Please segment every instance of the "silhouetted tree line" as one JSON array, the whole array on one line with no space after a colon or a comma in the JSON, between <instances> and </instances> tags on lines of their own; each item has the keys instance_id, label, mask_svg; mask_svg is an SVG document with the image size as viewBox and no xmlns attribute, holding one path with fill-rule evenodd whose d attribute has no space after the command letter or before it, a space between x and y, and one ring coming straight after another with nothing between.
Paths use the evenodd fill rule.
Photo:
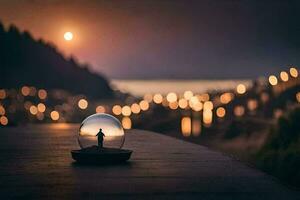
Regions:
<instances>
[{"instance_id":1,"label":"silhouetted tree line","mask_svg":"<svg viewBox=\"0 0 300 200\"><path fill-rule=\"evenodd\" d=\"M91 98L109 98L113 97L113 92L109 85L107 80L103 77L92 73L88 70L86 65L79 65L74 58L66 59L62 55L54 46L42 40L35 40L28 31L21 32L13 25L10 26L6 32L3 25L0 21L0 88L18 88L24 85L32 85L40 88L51 89L63 89L75 94L84 94Z\"/></svg>"}]
</instances>

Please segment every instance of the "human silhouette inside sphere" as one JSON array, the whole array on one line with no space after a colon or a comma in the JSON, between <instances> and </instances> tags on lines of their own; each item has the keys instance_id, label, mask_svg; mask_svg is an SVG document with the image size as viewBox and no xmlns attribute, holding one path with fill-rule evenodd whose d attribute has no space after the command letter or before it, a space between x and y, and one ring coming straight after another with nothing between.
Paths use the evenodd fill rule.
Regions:
<instances>
[{"instance_id":1,"label":"human silhouette inside sphere","mask_svg":"<svg viewBox=\"0 0 300 200\"><path fill-rule=\"evenodd\" d=\"M105 135L102 131L101 127L99 130L99 131L96 136L98 137L98 148L101 148L99 149L103 148L103 142Z\"/></svg>"}]
</instances>

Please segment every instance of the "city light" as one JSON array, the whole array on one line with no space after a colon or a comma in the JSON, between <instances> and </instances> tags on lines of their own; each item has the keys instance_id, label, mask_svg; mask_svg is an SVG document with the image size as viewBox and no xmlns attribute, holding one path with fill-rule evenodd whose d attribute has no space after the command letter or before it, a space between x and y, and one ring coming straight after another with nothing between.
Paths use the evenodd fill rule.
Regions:
<instances>
[{"instance_id":1,"label":"city light","mask_svg":"<svg viewBox=\"0 0 300 200\"><path fill-rule=\"evenodd\" d=\"M143 100L141 101L140 101L139 105L142 111L147 111L149 108L149 103L147 101Z\"/></svg>"},{"instance_id":2,"label":"city light","mask_svg":"<svg viewBox=\"0 0 300 200\"><path fill-rule=\"evenodd\" d=\"M183 117L181 120L181 131L183 135L183 136L188 137L191 135L192 124L191 123L191 118L189 117Z\"/></svg>"},{"instance_id":3,"label":"city light","mask_svg":"<svg viewBox=\"0 0 300 200\"><path fill-rule=\"evenodd\" d=\"M233 94L228 92L224 93L220 96L220 102L223 104L228 104L231 100L232 102L233 96Z\"/></svg>"},{"instance_id":4,"label":"city light","mask_svg":"<svg viewBox=\"0 0 300 200\"><path fill-rule=\"evenodd\" d=\"M176 93L170 92L172 93L168 93L167 97L166 97L168 102L171 103L177 101L177 97Z\"/></svg>"},{"instance_id":5,"label":"city light","mask_svg":"<svg viewBox=\"0 0 300 200\"><path fill-rule=\"evenodd\" d=\"M299 104L300 102L300 92L297 92L296 97L297 102L298 101Z\"/></svg>"},{"instance_id":6,"label":"city light","mask_svg":"<svg viewBox=\"0 0 300 200\"><path fill-rule=\"evenodd\" d=\"M189 99L194 96L193 92L191 91L185 91L183 96L185 96L183 97L187 100L191 100Z\"/></svg>"},{"instance_id":7,"label":"city light","mask_svg":"<svg viewBox=\"0 0 300 200\"><path fill-rule=\"evenodd\" d=\"M97 114L98 113L105 113L106 111L105 107L100 105L98 106L97 106L95 110Z\"/></svg>"},{"instance_id":8,"label":"city light","mask_svg":"<svg viewBox=\"0 0 300 200\"><path fill-rule=\"evenodd\" d=\"M226 111L224 107L219 107L218 109L217 107L216 114L219 118L223 118L226 114Z\"/></svg>"},{"instance_id":9,"label":"city light","mask_svg":"<svg viewBox=\"0 0 300 200\"><path fill-rule=\"evenodd\" d=\"M0 99L5 99L7 95L5 90L4 89L0 89Z\"/></svg>"},{"instance_id":10,"label":"city light","mask_svg":"<svg viewBox=\"0 0 300 200\"><path fill-rule=\"evenodd\" d=\"M249 99L251 100L248 100L247 105L248 109L251 111L255 110L257 108L258 104L257 100L253 99Z\"/></svg>"},{"instance_id":11,"label":"city light","mask_svg":"<svg viewBox=\"0 0 300 200\"><path fill-rule=\"evenodd\" d=\"M153 99L154 103L158 104L162 103L163 99L163 96L160 94L155 94L153 97Z\"/></svg>"},{"instance_id":12,"label":"city light","mask_svg":"<svg viewBox=\"0 0 300 200\"><path fill-rule=\"evenodd\" d=\"M212 110L208 109L204 109L203 112L203 122L204 124L209 126L212 122L213 116Z\"/></svg>"},{"instance_id":13,"label":"city light","mask_svg":"<svg viewBox=\"0 0 300 200\"><path fill-rule=\"evenodd\" d=\"M31 108L29 110L32 115L36 115L38 111L37 107L33 105L29 107Z\"/></svg>"},{"instance_id":14,"label":"city light","mask_svg":"<svg viewBox=\"0 0 300 200\"><path fill-rule=\"evenodd\" d=\"M46 108L46 107L43 103L39 103L37 106L38 111L42 113L45 112Z\"/></svg>"},{"instance_id":15,"label":"city light","mask_svg":"<svg viewBox=\"0 0 300 200\"><path fill-rule=\"evenodd\" d=\"M57 121L58 120L60 116L58 111L52 111L50 114L50 116L53 121Z\"/></svg>"},{"instance_id":16,"label":"city light","mask_svg":"<svg viewBox=\"0 0 300 200\"><path fill-rule=\"evenodd\" d=\"M24 86L21 88L21 92L23 96L29 96L30 92L30 88L28 86Z\"/></svg>"},{"instance_id":17,"label":"city light","mask_svg":"<svg viewBox=\"0 0 300 200\"><path fill-rule=\"evenodd\" d=\"M277 85L278 81L276 76L272 75L270 76L269 77L269 83L274 86Z\"/></svg>"},{"instance_id":18,"label":"city light","mask_svg":"<svg viewBox=\"0 0 300 200\"><path fill-rule=\"evenodd\" d=\"M122 109L122 115L125 116L130 116L131 114L131 108L130 107L126 105L127 106L123 106Z\"/></svg>"},{"instance_id":19,"label":"city light","mask_svg":"<svg viewBox=\"0 0 300 200\"><path fill-rule=\"evenodd\" d=\"M46 99L47 98L47 94L46 90L42 89L41 88L38 92L38 97L42 100Z\"/></svg>"},{"instance_id":20,"label":"city light","mask_svg":"<svg viewBox=\"0 0 300 200\"><path fill-rule=\"evenodd\" d=\"M244 107L242 106L237 106L234 108L234 112L235 116L240 117L244 115L245 111Z\"/></svg>"},{"instance_id":21,"label":"city light","mask_svg":"<svg viewBox=\"0 0 300 200\"><path fill-rule=\"evenodd\" d=\"M179 100L178 103L179 107L182 109L186 109L188 105L188 101L184 98L183 98Z\"/></svg>"},{"instance_id":22,"label":"city light","mask_svg":"<svg viewBox=\"0 0 300 200\"><path fill-rule=\"evenodd\" d=\"M212 110L213 108L213 103L210 101L206 101L205 103L204 101L203 108L205 110Z\"/></svg>"},{"instance_id":23,"label":"city light","mask_svg":"<svg viewBox=\"0 0 300 200\"><path fill-rule=\"evenodd\" d=\"M299 77L298 76L298 70L295 68L294 67L290 68L289 72L290 70L290 75L295 78Z\"/></svg>"},{"instance_id":24,"label":"city light","mask_svg":"<svg viewBox=\"0 0 300 200\"><path fill-rule=\"evenodd\" d=\"M238 84L236 88L237 93L240 94L244 94L246 91L246 86L243 84Z\"/></svg>"},{"instance_id":25,"label":"city light","mask_svg":"<svg viewBox=\"0 0 300 200\"><path fill-rule=\"evenodd\" d=\"M8 118L5 116L1 116L0 119L0 123L1 125L6 126L8 123Z\"/></svg>"},{"instance_id":26,"label":"city light","mask_svg":"<svg viewBox=\"0 0 300 200\"><path fill-rule=\"evenodd\" d=\"M287 72L283 71L281 72L280 73L280 77L282 81L287 82L289 80L289 76Z\"/></svg>"},{"instance_id":27,"label":"city light","mask_svg":"<svg viewBox=\"0 0 300 200\"><path fill-rule=\"evenodd\" d=\"M131 129L132 125L132 122L130 118L128 117L123 117L121 122L124 129Z\"/></svg>"},{"instance_id":28,"label":"city light","mask_svg":"<svg viewBox=\"0 0 300 200\"><path fill-rule=\"evenodd\" d=\"M0 116L3 115L5 115L6 112L4 107L1 105L0 106Z\"/></svg>"},{"instance_id":29,"label":"city light","mask_svg":"<svg viewBox=\"0 0 300 200\"><path fill-rule=\"evenodd\" d=\"M178 107L178 102L176 101L174 102L169 103L169 108L173 110L176 110Z\"/></svg>"},{"instance_id":30,"label":"city light","mask_svg":"<svg viewBox=\"0 0 300 200\"><path fill-rule=\"evenodd\" d=\"M145 94L144 97L144 101L145 99L148 103L152 102L153 98L154 97L150 94Z\"/></svg>"},{"instance_id":31,"label":"city light","mask_svg":"<svg viewBox=\"0 0 300 200\"><path fill-rule=\"evenodd\" d=\"M88 101L84 99L80 99L78 102L78 106L79 108L84 110L85 109L88 107Z\"/></svg>"},{"instance_id":32,"label":"city light","mask_svg":"<svg viewBox=\"0 0 300 200\"><path fill-rule=\"evenodd\" d=\"M141 110L139 105L137 103L133 103L131 106L131 112L135 114L141 113L140 112Z\"/></svg>"},{"instance_id":33,"label":"city light","mask_svg":"<svg viewBox=\"0 0 300 200\"><path fill-rule=\"evenodd\" d=\"M120 115L122 112L122 107L119 105L115 105L114 107L113 105L112 111L114 115Z\"/></svg>"}]
</instances>

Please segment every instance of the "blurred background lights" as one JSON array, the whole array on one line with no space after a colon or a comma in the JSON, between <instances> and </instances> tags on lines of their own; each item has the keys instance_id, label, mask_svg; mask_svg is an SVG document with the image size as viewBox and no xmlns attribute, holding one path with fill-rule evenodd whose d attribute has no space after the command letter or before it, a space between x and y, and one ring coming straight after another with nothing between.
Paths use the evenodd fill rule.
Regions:
<instances>
[{"instance_id":1,"label":"blurred background lights","mask_svg":"<svg viewBox=\"0 0 300 200\"><path fill-rule=\"evenodd\" d=\"M154 103L158 104L162 103L163 99L163 96L160 94L155 94L153 97L153 99Z\"/></svg>"},{"instance_id":2,"label":"blurred background lights","mask_svg":"<svg viewBox=\"0 0 300 200\"><path fill-rule=\"evenodd\" d=\"M38 111L37 107L33 105L31 105L29 110L32 115L36 115Z\"/></svg>"},{"instance_id":3,"label":"blurred background lights","mask_svg":"<svg viewBox=\"0 0 300 200\"><path fill-rule=\"evenodd\" d=\"M169 93L168 92L166 99L167 97L167 101L171 103L177 101L177 95L173 92Z\"/></svg>"},{"instance_id":4,"label":"blurred background lights","mask_svg":"<svg viewBox=\"0 0 300 200\"><path fill-rule=\"evenodd\" d=\"M86 109L88 106L88 101L84 99L80 99L78 102L78 107L81 109Z\"/></svg>"},{"instance_id":5,"label":"blurred background lights","mask_svg":"<svg viewBox=\"0 0 300 200\"><path fill-rule=\"evenodd\" d=\"M188 137L191 135L192 128L191 119L190 117L183 117L181 120L181 131L183 135L183 136Z\"/></svg>"},{"instance_id":6,"label":"blurred background lights","mask_svg":"<svg viewBox=\"0 0 300 200\"><path fill-rule=\"evenodd\" d=\"M52 111L50 114L50 116L53 121L57 121L58 120L60 116L58 111Z\"/></svg>"},{"instance_id":7,"label":"blurred background lights","mask_svg":"<svg viewBox=\"0 0 300 200\"><path fill-rule=\"evenodd\" d=\"M296 95L296 99L300 104L300 93L299 91Z\"/></svg>"},{"instance_id":8,"label":"blurred background lights","mask_svg":"<svg viewBox=\"0 0 300 200\"><path fill-rule=\"evenodd\" d=\"M47 94L46 90L42 89L41 88L38 92L38 97L43 100L47 98Z\"/></svg>"},{"instance_id":9,"label":"blurred background lights","mask_svg":"<svg viewBox=\"0 0 300 200\"><path fill-rule=\"evenodd\" d=\"M130 116L131 114L131 108L130 107L126 105L127 106L122 107L122 115L125 116Z\"/></svg>"},{"instance_id":10,"label":"blurred background lights","mask_svg":"<svg viewBox=\"0 0 300 200\"><path fill-rule=\"evenodd\" d=\"M238 94L244 94L246 91L246 86L243 84L238 84L236 90Z\"/></svg>"},{"instance_id":11,"label":"blurred background lights","mask_svg":"<svg viewBox=\"0 0 300 200\"><path fill-rule=\"evenodd\" d=\"M3 115L5 115L6 112L4 107L1 105L0 106L0 116Z\"/></svg>"},{"instance_id":12,"label":"blurred background lights","mask_svg":"<svg viewBox=\"0 0 300 200\"><path fill-rule=\"evenodd\" d=\"M37 106L38 111L42 113L45 112L46 108L46 107L43 103L39 103Z\"/></svg>"},{"instance_id":13,"label":"blurred background lights","mask_svg":"<svg viewBox=\"0 0 300 200\"><path fill-rule=\"evenodd\" d=\"M0 123L1 125L6 126L8 123L8 118L5 116L1 116L0 119Z\"/></svg>"},{"instance_id":14,"label":"blurred background lights","mask_svg":"<svg viewBox=\"0 0 300 200\"><path fill-rule=\"evenodd\" d=\"M144 100L145 100L150 103L151 101L152 103L153 97L151 94L145 94L144 96Z\"/></svg>"},{"instance_id":15,"label":"blurred background lights","mask_svg":"<svg viewBox=\"0 0 300 200\"><path fill-rule=\"evenodd\" d=\"M269 77L269 83L274 86L275 85L277 85L278 81L276 76L272 75L270 76Z\"/></svg>"},{"instance_id":16,"label":"blurred background lights","mask_svg":"<svg viewBox=\"0 0 300 200\"><path fill-rule=\"evenodd\" d=\"M0 99L5 99L7 95L6 96L6 91L4 89L0 89Z\"/></svg>"},{"instance_id":17,"label":"blurred background lights","mask_svg":"<svg viewBox=\"0 0 300 200\"><path fill-rule=\"evenodd\" d=\"M218 109L217 107L216 114L219 118L223 118L225 116L226 112L225 108L223 107L219 107Z\"/></svg>"},{"instance_id":18,"label":"blurred background lights","mask_svg":"<svg viewBox=\"0 0 300 200\"><path fill-rule=\"evenodd\" d=\"M98 105L100 106L97 106L95 110L97 114L98 113L105 113L106 111L104 106Z\"/></svg>"},{"instance_id":19,"label":"blurred background lights","mask_svg":"<svg viewBox=\"0 0 300 200\"><path fill-rule=\"evenodd\" d=\"M290 75L295 78L299 77L298 76L298 70L295 68L294 67L290 68L289 72L290 70Z\"/></svg>"},{"instance_id":20,"label":"blurred background lights","mask_svg":"<svg viewBox=\"0 0 300 200\"><path fill-rule=\"evenodd\" d=\"M135 114L141 113L140 112L141 110L139 105L137 103L133 103L131 106L131 112Z\"/></svg>"},{"instance_id":21,"label":"blurred background lights","mask_svg":"<svg viewBox=\"0 0 300 200\"><path fill-rule=\"evenodd\" d=\"M280 73L280 77L282 81L287 82L289 80L289 76L287 72L283 71L281 72Z\"/></svg>"},{"instance_id":22,"label":"blurred background lights","mask_svg":"<svg viewBox=\"0 0 300 200\"><path fill-rule=\"evenodd\" d=\"M122 107L119 105L114 105L112 109L113 114L116 115L120 115L122 112Z\"/></svg>"},{"instance_id":23,"label":"blurred background lights","mask_svg":"<svg viewBox=\"0 0 300 200\"><path fill-rule=\"evenodd\" d=\"M30 93L30 88L28 86L24 86L21 88L21 92L23 96L28 96Z\"/></svg>"},{"instance_id":24,"label":"blurred background lights","mask_svg":"<svg viewBox=\"0 0 300 200\"><path fill-rule=\"evenodd\" d=\"M123 117L122 120L122 125L124 129L131 129L132 125L131 119L128 117Z\"/></svg>"},{"instance_id":25,"label":"blurred background lights","mask_svg":"<svg viewBox=\"0 0 300 200\"><path fill-rule=\"evenodd\" d=\"M194 95L192 91L185 91L183 96L185 96L183 97L187 100L190 100L191 96L192 98L193 96Z\"/></svg>"},{"instance_id":26,"label":"blurred background lights","mask_svg":"<svg viewBox=\"0 0 300 200\"><path fill-rule=\"evenodd\" d=\"M140 101L139 105L141 109L141 110L146 111L149 109L149 103L147 101L143 100L141 101Z\"/></svg>"}]
</instances>

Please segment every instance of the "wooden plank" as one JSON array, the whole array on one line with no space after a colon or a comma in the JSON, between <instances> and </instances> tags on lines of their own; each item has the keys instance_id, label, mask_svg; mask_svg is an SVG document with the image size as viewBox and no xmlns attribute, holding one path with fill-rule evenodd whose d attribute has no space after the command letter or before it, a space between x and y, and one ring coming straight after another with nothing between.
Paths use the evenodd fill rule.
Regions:
<instances>
[{"instance_id":1,"label":"wooden plank","mask_svg":"<svg viewBox=\"0 0 300 200\"><path fill-rule=\"evenodd\" d=\"M202 146L193 144L152 132L137 130L131 130L126 133L126 141L124 147L134 151L130 162L122 165L106 166L84 166L75 164L70 155L70 150L78 148L76 137L78 125L36 125L26 127L0 128L0 195L1 199L9 198L48 198L52 199L63 198L74 199L102 197L106 199L167 199L200 199L241 199L287 199L296 197L300 193L289 190L274 179L231 158Z\"/></svg>"}]
</instances>

